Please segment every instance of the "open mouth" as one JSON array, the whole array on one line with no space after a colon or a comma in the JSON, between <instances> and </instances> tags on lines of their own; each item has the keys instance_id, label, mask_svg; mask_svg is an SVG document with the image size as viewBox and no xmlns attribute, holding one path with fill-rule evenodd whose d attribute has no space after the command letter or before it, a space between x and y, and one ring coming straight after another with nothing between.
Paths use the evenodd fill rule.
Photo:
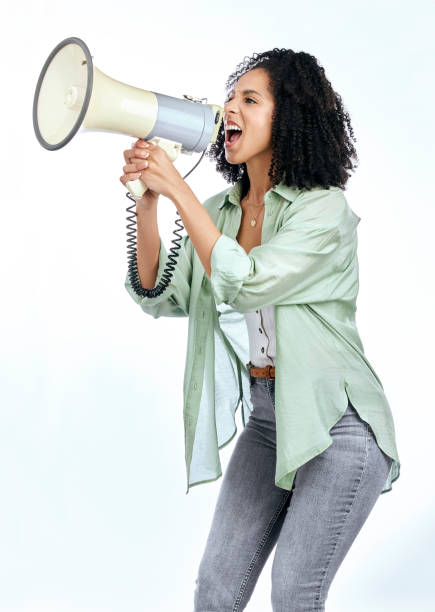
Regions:
<instances>
[{"instance_id":1,"label":"open mouth","mask_svg":"<svg viewBox=\"0 0 435 612\"><path fill-rule=\"evenodd\" d=\"M240 138L242 134L242 131L238 130L231 130L231 129L226 131L225 136L225 145L229 146L229 147L235 144Z\"/></svg>"}]
</instances>

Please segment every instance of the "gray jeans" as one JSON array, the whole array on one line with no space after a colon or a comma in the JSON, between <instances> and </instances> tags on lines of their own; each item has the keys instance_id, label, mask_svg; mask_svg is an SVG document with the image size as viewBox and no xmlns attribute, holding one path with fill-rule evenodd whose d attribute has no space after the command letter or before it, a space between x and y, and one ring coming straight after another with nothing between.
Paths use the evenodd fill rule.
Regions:
<instances>
[{"instance_id":1,"label":"gray jeans","mask_svg":"<svg viewBox=\"0 0 435 612\"><path fill-rule=\"evenodd\" d=\"M274 612L324 611L328 590L338 569L380 495L393 461L379 448L370 425L362 420L350 402L343 416L329 432L334 441L327 449L300 467L297 471L291 492L278 487L274 483L276 460L276 430L275 426L274 379L250 377L253 411L238 438L223 477L204 553L200 563L194 595L194 612L237 612L246 608L266 560L276 545L272 568L271 606Z\"/></svg>"}]
</instances>

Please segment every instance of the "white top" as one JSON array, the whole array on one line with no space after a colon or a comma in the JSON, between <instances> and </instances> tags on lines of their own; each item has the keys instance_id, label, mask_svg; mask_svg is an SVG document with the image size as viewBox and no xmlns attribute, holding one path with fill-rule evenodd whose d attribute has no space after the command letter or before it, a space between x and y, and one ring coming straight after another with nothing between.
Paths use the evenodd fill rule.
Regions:
<instances>
[{"instance_id":1,"label":"white top","mask_svg":"<svg viewBox=\"0 0 435 612\"><path fill-rule=\"evenodd\" d=\"M251 363L257 367L264 367L267 365L275 366L276 348L275 326L274 305L269 305L253 312L244 313L245 318L247 325L249 340L249 355Z\"/></svg>"}]
</instances>

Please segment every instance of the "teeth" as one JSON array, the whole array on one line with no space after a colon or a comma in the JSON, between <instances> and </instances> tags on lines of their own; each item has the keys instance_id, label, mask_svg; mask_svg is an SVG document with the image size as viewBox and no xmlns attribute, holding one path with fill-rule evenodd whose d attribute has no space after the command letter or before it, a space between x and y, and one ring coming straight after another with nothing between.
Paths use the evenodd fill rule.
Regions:
<instances>
[{"instance_id":1,"label":"teeth","mask_svg":"<svg viewBox=\"0 0 435 612\"><path fill-rule=\"evenodd\" d=\"M236 130L243 131L238 126L234 125L226 125L225 128L225 130Z\"/></svg>"}]
</instances>

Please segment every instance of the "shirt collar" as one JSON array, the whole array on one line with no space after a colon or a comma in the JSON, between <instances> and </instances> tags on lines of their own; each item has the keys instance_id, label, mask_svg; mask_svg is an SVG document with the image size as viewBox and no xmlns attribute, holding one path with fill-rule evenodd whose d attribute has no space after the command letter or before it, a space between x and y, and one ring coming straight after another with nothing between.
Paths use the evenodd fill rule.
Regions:
<instances>
[{"instance_id":1,"label":"shirt collar","mask_svg":"<svg viewBox=\"0 0 435 612\"><path fill-rule=\"evenodd\" d=\"M234 205L240 205L240 202L242 190L242 183L243 179L240 179L228 190L224 198L218 206L219 210L228 202ZM302 190L294 186L290 187L286 186L282 180L279 184L271 188L267 193L270 191L274 192L281 196L286 200L292 202Z\"/></svg>"}]
</instances>

